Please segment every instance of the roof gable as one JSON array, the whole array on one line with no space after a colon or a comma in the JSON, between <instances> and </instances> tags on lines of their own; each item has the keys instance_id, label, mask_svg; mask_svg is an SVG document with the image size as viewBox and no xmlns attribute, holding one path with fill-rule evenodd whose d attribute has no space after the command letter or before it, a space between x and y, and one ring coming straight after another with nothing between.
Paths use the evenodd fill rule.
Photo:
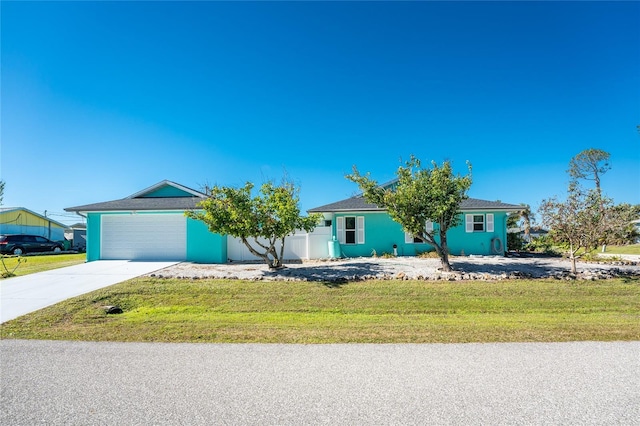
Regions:
<instances>
[{"instance_id":1,"label":"roof gable","mask_svg":"<svg viewBox=\"0 0 640 426\"><path fill-rule=\"evenodd\" d=\"M167 180L165 180L123 199L66 208L65 211L80 212L84 213L91 212L125 211L179 211L192 210L197 208L199 203L207 197L206 194L200 192Z\"/></svg>"},{"instance_id":2,"label":"roof gable","mask_svg":"<svg viewBox=\"0 0 640 426\"><path fill-rule=\"evenodd\" d=\"M161 198L184 197L203 197L205 194L182 185L166 180L164 180L150 187L129 196L128 199L139 198Z\"/></svg>"}]
</instances>

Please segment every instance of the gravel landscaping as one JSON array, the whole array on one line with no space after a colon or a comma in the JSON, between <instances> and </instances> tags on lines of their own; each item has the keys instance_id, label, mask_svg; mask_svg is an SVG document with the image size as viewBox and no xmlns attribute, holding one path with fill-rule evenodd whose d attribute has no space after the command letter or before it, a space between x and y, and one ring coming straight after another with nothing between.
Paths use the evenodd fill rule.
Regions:
<instances>
[{"instance_id":1,"label":"gravel landscaping","mask_svg":"<svg viewBox=\"0 0 640 426\"><path fill-rule=\"evenodd\" d=\"M539 256L515 257L489 256L451 257L451 263L455 272L444 272L440 270L440 260L433 258L403 257L391 258L357 258L302 261L293 261L286 263L286 267L272 272L265 264L254 262L235 262L224 264L209 264L181 263L149 275L153 277L166 278L203 279L209 278L278 281L307 281L340 282L376 279L388 280L393 279L442 280L454 281L459 280L490 280L536 278L577 279L593 280L620 277L640 277L640 257L618 261L579 263L577 276L570 273L570 263L568 259Z\"/></svg>"}]
</instances>

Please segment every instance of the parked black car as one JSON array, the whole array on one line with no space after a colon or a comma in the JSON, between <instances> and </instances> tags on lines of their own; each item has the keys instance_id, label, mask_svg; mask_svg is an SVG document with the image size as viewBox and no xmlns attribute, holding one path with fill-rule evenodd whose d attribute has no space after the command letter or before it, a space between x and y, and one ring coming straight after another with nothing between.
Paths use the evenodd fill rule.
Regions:
<instances>
[{"instance_id":1,"label":"parked black car","mask_svg":"<svg viewBox=\"0 0 640 426\"><path fill-rule=\"evenodd\" d=\"M63 250L62 244L57 242L52 241L44 237L32 235L0 235L0 253L19 255L31 252L45 252L52 251L57 253Z\"/></svg>"}]
</instances>

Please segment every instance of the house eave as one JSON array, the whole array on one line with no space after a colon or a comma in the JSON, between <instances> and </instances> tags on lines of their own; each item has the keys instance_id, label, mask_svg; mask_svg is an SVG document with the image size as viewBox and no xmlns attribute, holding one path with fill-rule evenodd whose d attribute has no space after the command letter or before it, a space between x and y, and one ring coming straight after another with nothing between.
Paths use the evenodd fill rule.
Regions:
<instances>
[{"instance_id":1,"label":"house eave","mask_svg":"<svg viewBox=\"0 0 640 426\"><path fill-rule=\"evenodd\" d=\"M82 213L101 212L119 212L142 211L185 211L197 209L198 205L205 198L197 197L171 197L167 198L145 198L116 200L102 203L98 203L65 208L65 211Z\"/></svg>"},{"instance_id":2,"label":"house eave","mask_svg":"<svg viewBox=\"0 0 640 426\"><path fill-rule=\"evenodd\" d=\"M477 208L467 208L460 210L461 213L468 212L486 211L493 212L516 212L521 211L521 208L503 208L479 207Z\"/></svg>"},{"instance_id":3,"label":"house eave","mask_svg":"<svg viewBox=\"0 0 640 426\"><path fill-rule=\"evenodd\" d=\"M105 209L101 210L97 209L93 210L64 210L86 216L86 214L91 213L98 213L129 214L138 212L153 213L181 213L189 211L200 211L200 209L144 209Z\"/></svg>"},{"instance_id":4,"label":"house eave","mask_svg":"<svg viewBox=\"0 0 640 426\"><path fill-rule=\"evenodd\" d=\"M386 212L386 209L378 208L360 208L356 209L326 209L328 210L322 209L313 209L306 211L309 213L347 213L352 212L350 213L363 212Z\"/></svg>"}]
</instances>

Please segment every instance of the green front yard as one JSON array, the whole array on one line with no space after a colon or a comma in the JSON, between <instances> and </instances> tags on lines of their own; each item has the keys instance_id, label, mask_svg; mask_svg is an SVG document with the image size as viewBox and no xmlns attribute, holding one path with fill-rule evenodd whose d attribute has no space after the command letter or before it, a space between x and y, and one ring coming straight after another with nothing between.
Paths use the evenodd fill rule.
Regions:
<instances>
[{"instance_id":1,"label":"green front yard","mask_svg":"<svg viewBox=\"0 0 640 426\"><path fill-rule=\"evenodd\" d=\"M572 341L579 340L640 340L640 280L636 278L595 281L523 280L490 282L368 281L336 285L308 282L267 282L141 278L133 280L78 297L0 325L1 338L85 340L97 341L333 343L359 342L384 343ZM103 305L119 305L125 312L119 315L106 315Z\"/></svg>"},{"instance_id":2,"label":"green front yard","mask_svg":"<svg viewBox=\"0 0 640 426\"><path fill-rule=\"evenodd\" d=\"M14 275L18 276L55 269L82 263L86 262L86 254L82 253L78 254L41 255L35 256L25 256L21 257L9 256L3 257L2 261L5 266L0 263L0 277L4 278L6 273L13 271ZM18 265L19 260L22 262Z\"/></svg>"},{"instance_id":3,"label":"green front yard","mask_svg":"<svg viewBox=\"0 0 640 426\"><path fill-rule=\"evenodd\" d=\"M613 254L625 254L640 255L640 244L632 244L634 245L616 246L607 246L605 252Z\"/></svg>"}]
</instances>

